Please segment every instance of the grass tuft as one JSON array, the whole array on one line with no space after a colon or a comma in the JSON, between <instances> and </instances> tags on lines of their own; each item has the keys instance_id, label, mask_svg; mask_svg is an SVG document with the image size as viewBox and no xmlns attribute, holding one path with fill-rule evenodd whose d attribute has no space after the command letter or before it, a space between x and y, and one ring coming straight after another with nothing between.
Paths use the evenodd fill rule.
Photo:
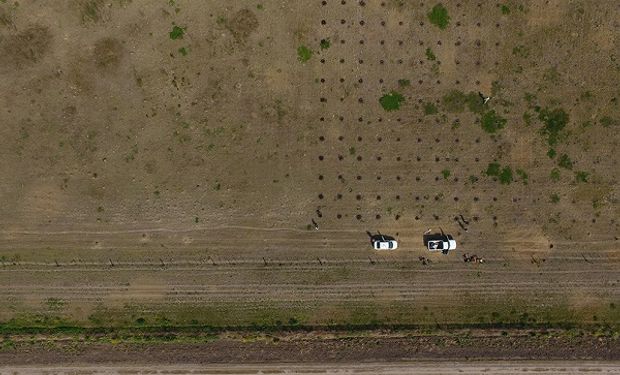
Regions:
<instances>
[{"instance_id":1,"label":"grass tuft","mask_svg":"<svg viewBox=\"0 0 620 375\"><path fill-rule=\"evenodd\" d=\"M297 49L298 60L303 63L309 61L312 56L313 52L305 46L301 44Z\"/></svg>"},{"instance_id":2,"label":"grass tuft","mask_svg":"<svg viewBox=\"0 0 620 375\"><path fill-rule=\"evenodd\" d=\"M435 61L436 59L436 55L435 55L430 47L429 46L426 50L426 55L427 59L431 61Z\"/></svg>"},{"instance_id":3,"label":"grass tuft","mask_svg":"<svg viewBox=\"0 0 620 375\"><path fill-rule=\"evenodd\" d=\"M169 34L170 39L175 40L179 39L183 39L183 38L186 28L180 27L176 25L174 25L171 32Z\"/></svg>"}]
</instances>

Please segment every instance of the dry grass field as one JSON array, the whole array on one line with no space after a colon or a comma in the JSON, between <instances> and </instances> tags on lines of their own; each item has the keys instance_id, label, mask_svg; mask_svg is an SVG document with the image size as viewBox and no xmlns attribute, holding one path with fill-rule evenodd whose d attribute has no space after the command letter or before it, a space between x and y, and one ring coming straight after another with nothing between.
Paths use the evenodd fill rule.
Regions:
<instances>
[{"instance_id":1,"label":"dry grass field","mask_svg":"<svg viewBox=\"0 0 620 375\"><path fill-rule=\"evenodd\" d=\"M507 1L314 0L310 1L68 0L58 1L0 0L0 320L3 332L42 327L249 327L360 326L594 327L601 332L617 332L620 321L620 185L618 181L620 129L620 4L616 1ZM428 227L455 235L459 248L448 255L428 253L421 238ZM370 248L367 231L393 235L400 241L397 251L377 252ZM463 262L463 254L483 256L485 263ZM478 93L492 98L484 105Z\"/></svg>"}]
</instances>

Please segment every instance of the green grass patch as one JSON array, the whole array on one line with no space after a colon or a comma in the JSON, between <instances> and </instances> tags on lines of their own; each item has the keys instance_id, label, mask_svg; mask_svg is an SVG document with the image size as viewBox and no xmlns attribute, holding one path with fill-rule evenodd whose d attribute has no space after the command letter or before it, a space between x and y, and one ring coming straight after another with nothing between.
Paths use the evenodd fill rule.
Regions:
<instances>
[{"instance_id":1,"label":"green grass patch","mask_svg":"<svg viewBox=\"0 0 620 375\"><path fill-rule=\"evenodd\" d=\"M187 56L189 52L188 51L186 47L182 47L178 49L178 52L183 56Z\"/></svg>"},{"instance_id":2,"label":"green grass patch","mask_svg":"<svg viewBox=\"0 0 620 375\"><path fill-rule=\"evenodd\" d=\"M506 125L507 120L495 112L495 110L491 110L486 112L482 115L481 122L482 127L485 132L490 133L495 133Z\"/></svg>"},{"instance_id":3,"label":"green grass patch","mask_svg":"<svg viewBox=\"0 0 620 375\"><path fill-rule=\"evenodd\" d=\"M297 48L297 50L298 60L303 63L309 61L312 56L313 52L310 49L303 45L302 45Z\"/></svg>"},{"instance_id":4,"label":"green grass patch","mask_svg":"<svg viewBox=\"0 0 620 375\"><path fill-rule=\"evenodd\" d=\"M569 169L569 170L573 168L573 163L572 161L567 154L563 154L559 157L558 162L558 166L562 168Z\"/></svg>"},{"instance_id":5,"label":"green grass patch","mask_svg":"<svg viewBox=\"0 0 620 375\"><path fill-rule=\"evenodd\" d=\"M559 202L560 200L560 198L558 194L556 193L552 193L550 197L550 201L555 204Z\"/></svg>"},{"instance_id":6,"label":"green grass patch","mask_svg":"<svg viewBox=\"0 0 620 375\"><path fill-rule=\"evenodd\" d=\"M424 104L424 114L427 115L431 115L436 114L438 113L438 109L436 105L432 103L429 102Z\"/></svg>"},{"instance_id":7,"label":"green grass patch","mask_svg":"<svg viewBox=\"0 0 620 375\"><path fill-rule=\"evenodd\" d=\"M487 169L484 173L490 177L495 177L499 180L501 184L509 184L514 181L512 167L508 166L501 167L499 163L493 162L488 165Z\"/></svg>"},{"instance_id":8,"label":"green grass patch","mask_svg":"<svg viewBox=\"0 0 620 375\"><path fill-rule=\"evenodd\" d=\"M561 131L565 128L568 123L569 119L569 115L563 109L559 108L551 109L545 108L539 110L539 118L544 124L543 128L541 129L541 133L546 137L549 144L554 145L558 142Z\"/></svg>"},{"instance_id":9,"label":"green grass patch","mask_svg":"<svg viewBox=\"0 0 620 375\"><path fill-rule=\"evenodd\" d=\"M395 91L391 91L391 92L381 97L379 101L383 109L387 111L392 111L400 109L401 103L404 102L404 97L399 93Z\"/></svg>"},{"instance_id":10,"label":"green grass patch","mask_svg":"<svg viewBox=\"0 0 620 375\"><path fill-rule=\"evenodd\" d=\"M52 297L45 299L45 304L49 309L56 310L61 309L65 306L66 302L63 300L58 298Z\"/></svg>"},{"instance_id":11,"label":"green grass patch","mask_svg":"<svg viewBox=\"0 0 620 375\"><path fill-rule=\"evenodd\" d=\"M329 49L331 45L331 43L329 39L322 39L320 42L320 46L321 50Z\"/></svg>"},{"instance_id":12,"label":"green grass patch","mask_svg":"<svg viewBox=\"0 0 620 375\"><path fill-rule=\"evenodd\" d=\"M349 149L349 154L351 155L355 155L356 152L356 148L352 146Z\"/></svg>"},{"instance_id":13,"label":"green grass patch","mask_svg":"<svg viewBox=\"0 0 620 375\"><path fill-rule=\"evenodd\" d=\"M556 182L560 180L560 170L557 168L553 168L550 173L550 177L552 181Z\"/></svg>"},{"instance_id":14,"label":"green grass patch","mask_svg":"<svg viewBox=\"0 0 620 375\"><path fill-rule=\"evenodd\" d=\"M456 113L461 112L467 107L470 112L480 114L483 112L484 106L482 100L478 94L474 92L470 92L466 94L461 91L457 90L453 90L448 93L442 98L442 105L445 110L449 112Z\"/></svg>"},{"instance_id":15,"label":"green grass patch","mask_svg":"<svg viewBox=\"0 0 620 375\"><path fill-rule=\"evenodd\" d=\"M529 176L528 175L523 169L517 168L515 172L517 172L516 173L524 184L527 184Z\"/></svg>"},{"instance_id":16,"label":"green grass patch","mask_svg":"<svg viewBox=\"0 0 620 375\"><path fill-rule=\"evenodd\" d=\"M607 127L616 126L619 124L619 121L615 119L608 116L603 116L599 121L599 122L603 127Z\"/></svg>"},{"instance_id":17,"label":"green grass patch","mask_svg":"<svg viewBox=\"0 0 620 375\"><path fill-rule=\"evenodd\" d=\"M489 163L486 171L485 172L486 175L489 176L499 176L499 175L501 168L500 164L498 163L492 162L494 163Z\"/></svg>"},{"instance_id":18,"label":"green grass patch","mask_svg":"<svg viewBox=\"0 0 620 375\"><path fill-rule=\"evenodd\" d=\"M447 178L451 175L451 171L447 169L443 169L441 173L442 173L444 179L449 179Z\"/></svg>"},{"instance_id":19,"label":"green grass patch","mask_svg":"<svg viewBox=\"0 0 620 375\"><path fill-rule=\"evenodd\" d=\"M550 148L547 153L547 156L551 159L555 158L555 157L557 154L556 150L552 148Z\"/></svg>"},{"instance_id":20,"label":"green grass patch","mask_svg":"<svg viewBox=\"0 0 620 375\"><path fill-rule=\"evenodd\" d=\"M430 47L429 46L426 50L426 55L427 59L431 61L435 61L436 59L436 55L435 55Z\"/></svg>"},{"instance_id":21,"label":"green grass patch","mask_svg":"<svg viewBox=\"0 0 620 375\"><path fill-rule=\"evenodd\" d=\"M524 95L524 99L527 103L529 108L530 107L534 107L537 98L534 94L530 93L525 93Z\"/></svg>"},{"instance_id":22,"label":"green grass patch","mask_svg":"<svg viewBox=\"0 0 620 375\"><path fill-rule=\"evenodd\" d=\"M576 172L575 173L575 178L576 182L580 182L587 183L588 181L589 173L584 171L578 171Z\"/></svg>"},{"instance_id":23,"label":"green grass patch","mask_svg":"<svg viewBox=\"0 0 620 375\"><path fill-rule=\"evenodd\" d=\"M507 5L503 4L502 4L500 8L501 12L503 15L507 15L510 14L510 9Z\"/></svg>"},{"instance_id":24,"label":"green grass patch","mask_svg":"<svg viewBox=\"0 0 620 375\"><path fill-rule=\"evenodd\" d=\"M186 28L181 27L176 25L174 25L171 32L169 34L170 39L175 40L179 39L183 39L183 37L185 33Z\"/></svg>"},{"instance_id":25,"label":"green grass patch","mask_svg":"<svg viewBox=\"0 0 620 375\"><path fill-rule=\"evenodd\" d=\"M503 167L498 177L501 184L509 184L514 181L513 180L513 174L512 170L510 166L506 166L504 167Z\"/></svg>"},{"instance_id":26,"label":"green grass patch","mask_svg":"<svg viewBox=\"0 0 620 375\"><path fill-rule=\"evenodd\" d=\"M530 53L530 52L529 48L523 45L517 45L519 46L515 46L512 51L512 54L519 57L525 58L529 57Z\"/></svg>"},{"instance_id":27,"label":"green grass patch","mask_svg":"<svg viewBox=\"0 0 620 375\"><path fill-rule=\"evenodd\" d=\"M448 10L440 3L435 5L427 15L430 23L438 27L443 30L447 28L450 20L450 15L449 17Z\"/></svg>"}]
</instances>

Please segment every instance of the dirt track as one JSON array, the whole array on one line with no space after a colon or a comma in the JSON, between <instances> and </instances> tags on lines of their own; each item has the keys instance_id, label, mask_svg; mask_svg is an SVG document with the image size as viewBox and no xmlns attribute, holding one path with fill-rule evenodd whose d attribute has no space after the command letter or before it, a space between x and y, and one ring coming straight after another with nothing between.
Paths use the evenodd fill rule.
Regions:
<instances>
[{"instance_id":1,"label":"dirt track","mask_svg":"<svg viewBox=\"0 0 620 375\"><path fill-rule=\"evenodd\" d=\"M367 252L367 242L355 231L323 231L319 233L286 229L257 230L244 229L240 238L239 229L217 229L218 233L228 239L225 246L209 247L211 239L199 230L171 234L148 230L110 234L65 234L27 235L30 244L45 243L49 246L64 246L61 253L45 255L37 250L23 252L20 261L4 265L0 277L12 288L2 290L3 297L23 308L55 312L71 311L84 318L97 310L120 310L119 319L136 319L153 310L186 323L194 319L208 323L233 325L237 323L287 321L290 317L310 323L321 323L324 311L335 311L330 321L342 323L354 318L345 311L356 306L361 308L358 324L375 320L391 323L441 322L445 323L507 321L521 321L523 313L535 314L556 303L569 303L585 322L594 322L591 315L602 314L602 320L610 312L608 303L619 299L620 293L616 279L620 278L620 268L612 250L602 244L594 245L600 249L585 262L579 245L566 244L560 253L520 252L487 256L487 264L477 265L464 263L458 256L431 256L432 264L425 266L416 259L420 252L404 251L386 255ZM191 316L191 310L206 306L220 312L230 308L230 315ZM245 311L260 310L262 305L281 308L281 312L243 316ZM158 246L124 245L138 240L146 232ZM94 242L107 243L105 252L99 250L83 251ZM572 317L551 312L548 319L557 321ZM543 265L532 264L532 256L546 259ZM63 301L59 307L45 303L54 298ZM179 237L191 238L191 243L178 245ZM460 314L469 308L471 312L466 317ZM122 311L128 304L135 307ZM494 311L501 315L492 318Z\"/></svg>"},{"instance_id":2,"label":"dirt track","mask_svg":"<svg viewBox=\"0 0 620 375\"><path fill-rule=\"evenodd\" d=\"M616 363L582 362L535 362L519 361L502 363L488 362L460 363L456 362L432 363L419 362L407 364L378 363L327 365L322 364L310 365L237 365L215 366L155 366L151 367L129 366L123 367L107 366L37 367L0 367L0 374L28 375L33 374L51 374L66 375L79 373L84 375L143 374L164 374L238 375L283 374L292 375L315 374L337 374L341 375L356 374L398 375L469 374L477 374L486 373L507 375L514 374L541 373L554 375L559 374L573 375L586 373L609 374L620 374L620 365Z\"/></svg>"}]
</instances>

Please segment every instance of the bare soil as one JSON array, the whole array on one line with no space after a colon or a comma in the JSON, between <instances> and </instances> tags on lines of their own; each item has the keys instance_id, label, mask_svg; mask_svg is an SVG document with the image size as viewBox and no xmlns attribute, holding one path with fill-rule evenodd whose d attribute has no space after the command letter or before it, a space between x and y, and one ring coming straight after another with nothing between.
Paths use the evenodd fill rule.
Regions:
<instances>
[{"instance_id":1,"label":"bare soil","mask_svg":"<svg viewBox=\"0 0 620 375\"><path fill-rule=\"evenodd\" d=\"M418 361L423 360L446 361L473 361L518 359L523 360L620 360L620 339L608 337L598 337L588 334L569 337L548 332L522 331L514 330L503 332L488 330L483 331L437 334L425 334L421 332L368 332L364 335L327 333L318 331L306 334L279 332L268 335L229 336L206 342L193 344L152 342L137 344L105 344L58 338L33 344L28 340L17 341L13 349L0 351L0 363L17 365L38 364L52 364L56 365L81 363L98 364L139 364L220 363L357 363Z\"/></svg>"},{"instance_id":2,"label":"bare soil","mask_svg":"<svg viewBox=\"0 0 620 375\"><path fill-rule=\"evenodd\" d=\"M137 366L67 366L41 367L29 366L4 368L15 375L28 374L46 374L52 371L56 374L128 374L189 374L222 375L261 375L266 373L299 375L304 374L364 374L403 375L414 374L418 375L445 374L479 374L483 373L504 374L515 374L527 372L542 372L553 375L558 374L580 374L589 373L618 374L620 370L617 363L604 363L588 361L561 362L547 361L524 361L471 363L465 362L431 363L417 362L411 363L318 364L293 365L289 364L257 365L211 365Z\"/></svg>"}]
</instances>

